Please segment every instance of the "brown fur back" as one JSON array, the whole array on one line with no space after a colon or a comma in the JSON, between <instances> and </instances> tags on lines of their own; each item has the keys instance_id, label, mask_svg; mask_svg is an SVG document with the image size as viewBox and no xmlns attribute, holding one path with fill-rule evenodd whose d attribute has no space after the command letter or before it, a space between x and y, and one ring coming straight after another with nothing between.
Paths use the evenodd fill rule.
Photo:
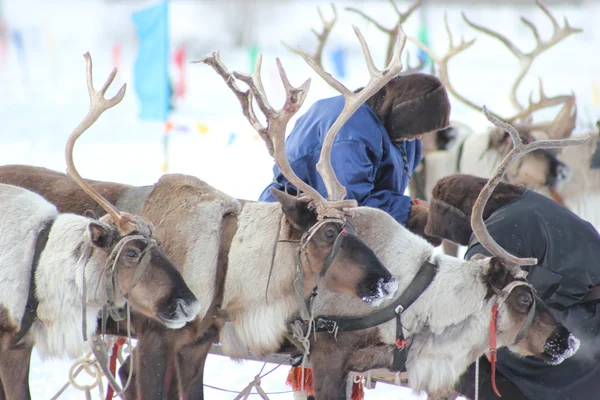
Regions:
<instances>
[{"instance_id":1,"label":"brown fur back","mask_svg":"<svg viewBox=\"0 0 600 400\"><path fill-rule=\"evenodd\" d=\"M60 213L70 213L83 215L88 211L92 211L97 218L107 214L105 210L101 207L75 183L73 179L66 174L40 167L21 165L0 166L0 183L10 184L30 190L40 195L57 207ZM111 203L115 204L120 194L132 186L109 182L101 182L90 180L85 180Z\"/></svg>"},{"instance_id":2,"label":"brown fur back","mask_svg":"<svg viewBox=\"0 0 600 400\"><path fill-rule=\"evenodd\" d=\"M443 178L437 182L432 192L432 199L425 233L442 238L450 240L463 245L467 244L472 231L470 224L471 213L476 200L488 179L462 174L457 174ZM522 186L500 182L492 194L484 209L483 217L484 221L493 213L501 207L522 195L526 188Z\"/></svg>"},{"instance_id":3,"label":"brown fur back","mask_svg":"<svg viewBox=\"0 0 600 400\"><path fill-rule=\"evenodd\" d=\"M189 244L180 237L178 226L184 231L183 226L187 224L189 220L185 216L191 219L197 214L197 208L200 203L233 202L236 201L196 177L180 174L168 174L161 177L148 197L142 209L142 216L152 222L155 228L156 236L160 238L164 248L172 262L178 267L185 264Z\"/></svg>"}]
</instances>

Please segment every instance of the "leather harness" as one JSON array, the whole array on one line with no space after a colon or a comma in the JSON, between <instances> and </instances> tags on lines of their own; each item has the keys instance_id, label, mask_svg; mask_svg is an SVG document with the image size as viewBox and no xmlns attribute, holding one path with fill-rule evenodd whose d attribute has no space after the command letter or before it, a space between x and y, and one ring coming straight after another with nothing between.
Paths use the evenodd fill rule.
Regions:
<instances>
[{"instance_id":1,"label":"leather harness","mask_svg":"<svg viewBox=\"0 0 600 400\"><path fill-rule=\"evenodd\" d=\"M13 337L11 341L11 347L17 347L21 339L27 334L37 317L37 310L39 302L35 294L35 275L39 262L41 254L45 248L48 240L49 234L55 220L51 220L44 223L44 225L37 238L35 250L32 265L29 289L27 301L21 323L20 329Z\"/></svg>"},{"instance_id":2,"label":"leather harness","mask_svg":"<svg viewBox=\"0 0 600 400\"><path fill-rule=\"evenodd\" d=\"M396 320L396 337L393 362L390 371L400 371L404 368L407 358L409 349L404 338L401 321L402 312L409 308L429 286L435 277L438 270L438 266L426 260L421 267L408 286L397 299L385 307L370 314L365 316L350 317L328 316L320 316L315 318L315 332L327 332L336 336L339 331L346 332L360 330L370 328L384 323L394 319Z\"/></svg>"}]
</instances>

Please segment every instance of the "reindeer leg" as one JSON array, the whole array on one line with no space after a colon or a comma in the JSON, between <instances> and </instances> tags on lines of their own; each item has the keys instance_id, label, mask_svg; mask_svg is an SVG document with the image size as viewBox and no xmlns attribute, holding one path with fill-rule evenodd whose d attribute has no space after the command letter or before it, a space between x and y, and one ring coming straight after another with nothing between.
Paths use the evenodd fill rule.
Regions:
<instances>
[{"instance_id":1,"label":"reindeer leg","mask_svg":"<svg viewBox=\"0 0 600 400\"><path fill-rule=\"evenodd\" d=\"M204 399L203 392L203 374L206 361L212 345L218 339L221 328L222 327L214 322L203 334L192 343L184 346L177 352L177 368L180 388L180 392L183 393L182 400L200 400Z\"/></svg>"},{"instance_id":2,"label":"reindeer leg","mask_svg":"<svg viewBox=\"0 0 600 400\"><path fill-rule=\"evenodd\" d=\"M124 387L126 384L129 376L129 372L131 367L131 357L133 356L128 356L123 363L119 369L118 373L121 381L121 385ZM126 388L123 395L125 400L136 400L137 398L136 384L135 383L137 378L135 369L134 368L130 385ZM133 355L134 359L137 357L137 353L135 349L132 351L136 354Z\"/></svg>"},{"instance_id":3,"label":"reindeer leg","mask_svg":"<svg viewBox=\"0 0 600 400\"><path fill-rule=\"evenodd\" d=\"M348 375L348 371L344 368L351 351L353 351L352 347L341 346L337 345L332 336L326 333L324 334L317 333L317 339L311 343L311 351L310 360L313 370L315 398L321 400L346 400L346 387Z\"/></svg>"},{"instance_id":4,"label":"reindeer leg","mask_svg":"<svg viewBox=\"0 0 600 400\"><path fill-rule=\"evenodd\" d=\"M0 390L0 399L13 400L31 400L28 378L29 378L30 360L33 346L26 345L15 349L5 349L0 356L0 378L2 390ZM0 342L4 342L4 338L0 338Z\"/></svg>"},{"instance_id":5,"label":"reindeer leg","mask_svg":"<svg viewBox=\"0 0 600 400\"><path fill-rule=\"evenodd\" d=\"M141 334L136 347L138 357L134 357L136 377L136 391L139 398L146 400L155 399L162 400L166 392L165 381L167 370L167 363L172 355L173 351L172 343L168 340L168 336L167 328L152 321L147 321L147 326L152 325L149 329L145 329Z\"/></svg>"}]
</instances>

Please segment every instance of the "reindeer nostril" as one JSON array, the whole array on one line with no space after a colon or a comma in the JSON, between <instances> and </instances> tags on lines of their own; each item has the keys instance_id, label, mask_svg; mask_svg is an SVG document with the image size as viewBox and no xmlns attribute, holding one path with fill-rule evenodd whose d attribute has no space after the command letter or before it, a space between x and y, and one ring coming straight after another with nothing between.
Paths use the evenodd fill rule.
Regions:
<instances>
[{"instance_id":1,"label":"reindeer nostril","mask_svg":"<svg viewBox=\"0 0 600 400\"><path fill-rule=\"evenodd\" d=\"M177 301L177 313L180 314L181 314L187 317L188 315L186 302L184 300L180 299L179 299Z\"/></svg>"}]
</instances>

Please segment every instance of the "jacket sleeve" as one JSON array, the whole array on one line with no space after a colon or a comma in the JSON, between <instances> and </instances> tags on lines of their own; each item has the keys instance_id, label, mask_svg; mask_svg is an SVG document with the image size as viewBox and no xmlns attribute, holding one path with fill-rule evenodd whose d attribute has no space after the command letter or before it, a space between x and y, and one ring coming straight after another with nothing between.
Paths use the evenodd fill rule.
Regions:
<instances>
[{"instance_id":1,"label":"jacket sleeve","mask_svg":"<svg viewBox=\"0 0 600 400\"><path fill-rule=\"evenodd\" d=\"M412 207L412 199L402 193L375 186L376 172L380 159L365 143L358 140L341 140L334 143L331 155L331 163L340 183L347 188L347 198L356 199L359 205L377 208L386 212L405 227ZM402 169L397 173L403 173Z\"/></svg>"}]
</instances>

